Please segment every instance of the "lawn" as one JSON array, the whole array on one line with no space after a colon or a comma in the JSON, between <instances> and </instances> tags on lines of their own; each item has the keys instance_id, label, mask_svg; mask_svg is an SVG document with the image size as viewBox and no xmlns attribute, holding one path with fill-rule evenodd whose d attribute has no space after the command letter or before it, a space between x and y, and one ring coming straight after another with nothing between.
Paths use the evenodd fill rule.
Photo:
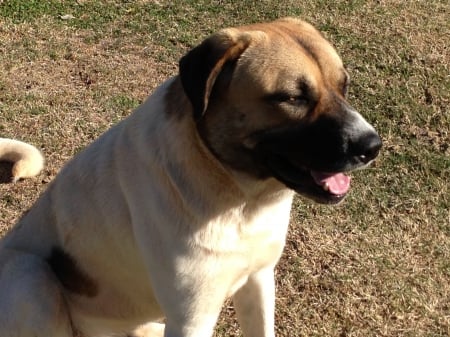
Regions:
<instances>
[{"instance_id":1,"label":"lawn","mask_svg":"<svg viewBox=\"0 0 450 337\"><path fill-rule=\"evenodd\" d=\"M384 141L383 152L371 168L353 174L353 190L345 202L336 207L319 206L299 197L295 199L286 249L277 269L277 336L450 336L450 25L450 5L448 1L354 0L331 2L322 0L288 1L157 1L82 0L74 1L4 0L0 2L0 136L21 139L41 147L47 161L46 168L39 177L14 184L0 184L0 235L8 230L46 187L64 163L114 123L124 118L160 83L177 72L178 58L209 34L224 27L268 20L289 15L304 18L320 29L336 46L353 78L348 100L377 128ZM231 303L226 303L216 330L216 337L240 335ZM1 177L9 166L2 164Z\"/></svg>"}]
</instances>

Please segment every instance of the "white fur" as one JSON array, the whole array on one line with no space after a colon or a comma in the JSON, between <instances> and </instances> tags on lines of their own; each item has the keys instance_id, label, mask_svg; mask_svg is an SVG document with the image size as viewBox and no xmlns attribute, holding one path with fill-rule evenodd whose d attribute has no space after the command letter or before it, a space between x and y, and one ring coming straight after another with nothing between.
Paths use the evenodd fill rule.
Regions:
<instances>
[{"instance_id":1,"label":"white fur","mask_svg":"<svg viewBox=\"0 0 450 337\"><path fill-rule=\"evenodd\" d=\"M9 161L14 163L12 170L12 180L15 182L22 178L26 178L33 177L40 173L44 166L44 158L40 151L35 147L29 144L16 140L4 138L0 138L0 161Z\"/></svg>"}]
</instances>

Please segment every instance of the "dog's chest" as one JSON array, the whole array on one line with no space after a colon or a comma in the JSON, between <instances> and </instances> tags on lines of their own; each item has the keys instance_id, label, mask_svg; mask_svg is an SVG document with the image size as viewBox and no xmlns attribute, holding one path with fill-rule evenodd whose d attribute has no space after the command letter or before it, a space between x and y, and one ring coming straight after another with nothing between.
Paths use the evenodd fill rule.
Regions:
<instances>
[{"instance_id":1,"label":"dog's chest","mask_svg":"<svg viewBox=\"0 0 450 337\"><path fill-rule=\"evenodd\" d=\"M210 221L204 229L195 234L195 238L196 244L212 254L218 259L224 262L228 259L233 260L238 259L240 263L236 264L251 273L270 265L274 265L278 260L284 246L288 226L291 203L290 198L274 204L252 210L241 208L237 208L224 213L220 216Z\"/></svg>"}]
</instances>

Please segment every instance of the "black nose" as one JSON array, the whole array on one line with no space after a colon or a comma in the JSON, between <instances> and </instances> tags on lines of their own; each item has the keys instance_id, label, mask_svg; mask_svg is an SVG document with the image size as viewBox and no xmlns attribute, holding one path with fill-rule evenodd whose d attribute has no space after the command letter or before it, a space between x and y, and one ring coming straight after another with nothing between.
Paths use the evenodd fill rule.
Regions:
<instances>
[{"instance_id":1,"label":"black nose","mask_svg":"<svg viewBox=\"0 0 450 337\"><path fill-rule=\"evenodd\" d=\"M382 146L382 142L381 139L377 133L367 133L362 136L355 142L351 146L351 151L356 158L361 162L365 164L369 163L371 161L376 158Z\"/></svg>"}]
</instances>

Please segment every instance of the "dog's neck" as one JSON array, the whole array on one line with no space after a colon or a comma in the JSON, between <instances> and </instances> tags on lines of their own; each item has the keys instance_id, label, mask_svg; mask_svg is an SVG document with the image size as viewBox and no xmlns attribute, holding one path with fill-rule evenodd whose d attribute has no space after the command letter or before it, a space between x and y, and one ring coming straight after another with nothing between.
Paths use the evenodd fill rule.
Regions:
<instances>
[{"instance_id":1,"label":"dog's neck","mask_svg":"<svg viewBox=\"0 0 450 337\"><path fill-rule=\"evenodd\" d=\"M190 213L209 217L213 217L215 213L223 212L225 206L229 209L239 208L257 208L275 202L280 198L292 198L293 192L289 191L279 182L274 179L263 179L251 178L245 173L237 171L225 166L212 154L199 135L195 121L193 117L191 104L185 95L179 95L183 90L178 78L174 77L166 82L161 89L165 90L163 115L154 116L154 120L157 125L153 125L152 130L157 135L149 142L159 142L156 148L160 148L160 162L167 179L168 187L173 190L174 196L180 201L179 205ZM217 186L228 186L219 193L217 193ZM178 119L175 124L172 119Z\"/></svg>"}]
</instances>

